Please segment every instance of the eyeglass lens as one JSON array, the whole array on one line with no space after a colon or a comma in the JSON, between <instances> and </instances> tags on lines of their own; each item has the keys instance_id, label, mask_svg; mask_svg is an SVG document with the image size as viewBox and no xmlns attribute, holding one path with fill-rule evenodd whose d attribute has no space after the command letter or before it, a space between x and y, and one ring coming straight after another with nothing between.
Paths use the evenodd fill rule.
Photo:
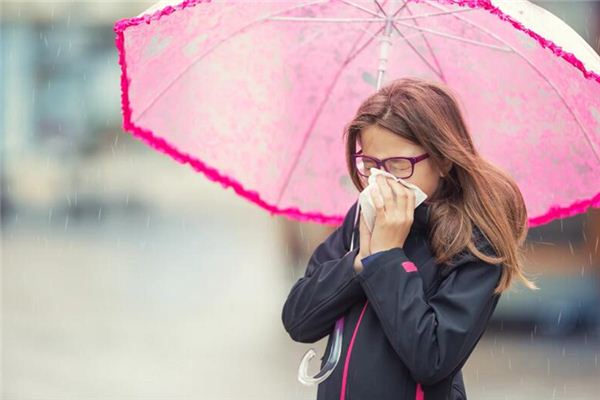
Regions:
<instances>
[{"instance_id":1,"label":"eyeglass lens","mask_svg":"<svg viewBox=\"0 0 600 400\"><path fill-rule=\"evenodd\" d=\"M385 161L384 165L388 172L397 177L403 179L411 176L412 172L412 164L409 160L405 159L391 159ZM355 159L357 171L362 175L366 177L370 176L370 168L377 168L376 162L366 157L359 156Z\"/></svg>"}]
</instances>

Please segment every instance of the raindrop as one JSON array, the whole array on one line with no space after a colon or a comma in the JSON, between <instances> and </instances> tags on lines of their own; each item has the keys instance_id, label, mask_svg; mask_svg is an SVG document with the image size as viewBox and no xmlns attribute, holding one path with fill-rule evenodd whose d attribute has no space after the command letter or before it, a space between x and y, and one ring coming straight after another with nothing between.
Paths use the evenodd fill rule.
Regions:
<instances>
[{"instance_id":1,"label":"raindrop","mask_svg":"<svg viewBox=\"0 0 600 400\"><path fill-rule=\"evenodd\" d=\"M102 207L99 207L98 218L99 221L101 219L102 211Z\"/></svg>"},{"instance_id":2,"label":"raindrop","mask_svg":"<svg viewBox=\"0 0 600 400\"><path fill-rule=\"evenodd\" d=\"M556 324L559 325L560 323L560 322L562 315L562 310L561 310L558 315L557 322Z\"/></svg>"},{"instance_id":3,"label":"raindrop","mask_svg":"<svg viewBox=\"0 0 600 400\"><path fill-rule=\"evenodd\" d=\"M563 232L564 232L563 225L563 219L560 219L560 231Z\"/></svg>"},{"instance_id":4,"label":"raindrop","mask_svg":"<svg viewBox=\"0 0 600 400\"><path fill-rule=\"evenodd\" d=\"M574 251L571 240L568 241L570 250L572 256L574 256Z\"/></svg>"},{"instance_id":5,"label":"raindrop","mask_svg":"<svg viewBox=\"0 0 600 400\"><path fill-rule=\"evenodd\" d=\"M59 44L55 57L55 60L58 59L62 51L62 44Z\"/></svg>"},{"instance_id":6,"label":"raindrop","mask_svg":"<svg viewBox=\"0 0 600 400\"><path fill-rule=\"evenodd\" d=\"M68 227L69 219L69 215L67 212L65 219L64 230L66 231Z\"/></svg>"},{"instance_id":7,"label":"raindrop","mask_svg":"<svg viewBox=\"0 0 600 400\"><path fill-rule=\"evenodd\" d=\"M148 229L150 226L151 217L149 214L148 216L146 226Z\"/></svg>"}]
</instances>

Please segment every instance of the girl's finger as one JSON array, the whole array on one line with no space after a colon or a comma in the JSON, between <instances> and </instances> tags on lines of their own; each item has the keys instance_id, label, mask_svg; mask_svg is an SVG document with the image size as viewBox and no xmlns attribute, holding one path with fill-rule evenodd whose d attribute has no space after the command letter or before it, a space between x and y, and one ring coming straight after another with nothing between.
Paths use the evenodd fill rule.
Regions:
<instances>
[{"instance_id":1,"label":"girl's finger","mask_svg":"<svg viewBox=\"0 0 600 400\"><path fill-rule=\"evenodd\" d=\"M411 217L414 213L416 198L415 191L407 188L408 192L407 211L407 215Z\"/></svg>"},{"instance_id":2,"label":"girl's finger","mask_svg":"<svg viewBox=\"0 0 600 400\"><path fill-rule=\"evenodd\" d=\"M392 190L395 196L396 210L396 216L400 216L399 214L406 212L406 205L407 201L405 196L407 195L406 192L407 189L400 183L396 181L388 181L390 189Z\"/></svg>"},{"instance_id":3,"label":"girl's finger","mask_svg":"<svg viewBox=\"0 0 600 400\"><path fill-rule=\"evenodd\" d=\"M384 176L377 176L376 181L379 188L380 193L383 199L385 210L391 213L395 213L395 209L397 206L393 203L395 203L392 190L387 182L389 179Z\"/></svg>"},{"instance_id":4,"label":"girl's finger","mask_svg":"<svg viewBox=\"0 0 600 400\"><path fill-rule=\"evenodd\" d=\"M370 192L371 197L376 210L376 214L379 215L383 215L385 208L384 200L380 193L379 184L373 186Z\"/></svg>"},{"instance_id":5,"label":"girl's finger","mask_svg":"<svg viewBox=\"0 0 600 400\"><path fill-rule=\"evenodd\" d=\"M364 216L361 211L360 217L359 230L359 253L364 256L370 255L370 246L371 234L365 220Z\"/></svg>"},{"instance_id":6,"label":"girl's finger","mask_svg":"<svg viewBox=\"0 0 600 400\"><path fill-rule=\"evenodd\" d=\"M368 227L366 224L363 213L361 211L360 215L359 226L359 232L361 239L365 233L366 232L368 231Z\"/></svg>"},{"instance_id":7,"label":"girl's finger","mask_svg":"<svg viewBox=\"0 0 600 400\"><path fill-rule=\"evenodd\" d=\"M402 209L403 209L407 216L410 215L410 199L413 193L413 191L402 184L398 182L400 186L403 193L403 200L404 204Z\"/></svg>"}]
</instances>

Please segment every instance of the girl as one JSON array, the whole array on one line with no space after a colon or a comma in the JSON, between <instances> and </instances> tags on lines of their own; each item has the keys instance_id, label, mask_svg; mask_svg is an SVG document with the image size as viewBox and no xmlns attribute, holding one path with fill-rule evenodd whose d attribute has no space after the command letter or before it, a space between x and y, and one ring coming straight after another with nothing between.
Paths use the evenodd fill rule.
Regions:
<instances>
[{"instance_id":1,"label":"girl","mask_svg":"<svg viewBox=\"0 0 600 400\"><path fill-rule=\"evenodd\" d=\"M510 176L481 157L474 146L455 97L446 85L413 78L403 78L390 83L365 100L345 130L347 164L352 181L360 192L366 187L370 167L380 168L421 188L429 197L416 208L413 192L394 180L378 175L376 190L370 192L376 208L375 226L370 233L361 215L358 229L355 225L358 201L350 207L341 226L319 245L309 260L304 276L293 285L282 311L283 325L293 340L311 344L331 333L337 320L345 317L341 358L331 375L318 386L317 400L442 400L467 398L461 370L482 335L503 291L509 288L514 277L520 278L529 289L538 289L522 272L522 248L527 232L527 213L521 193ZM350 251L351 237L360 240ZM331 343L329 339L324 354L330 352Z\"/></svg>"}]
</instances>

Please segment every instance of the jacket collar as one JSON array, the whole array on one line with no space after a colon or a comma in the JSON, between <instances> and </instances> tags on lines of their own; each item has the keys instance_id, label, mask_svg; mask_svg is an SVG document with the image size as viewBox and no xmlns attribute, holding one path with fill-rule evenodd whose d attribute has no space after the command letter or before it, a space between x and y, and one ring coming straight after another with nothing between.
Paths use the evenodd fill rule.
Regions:
<instances>
[{"instance_id":1,"label":"jacket collar","mask_svg":"<svg viewBox=\"0 0 600 400\"><path fill-rule=\"evenodd\" d=\"M427 231L429 223L430 215L430 205L425 201L415 208L413 216L413 221L412 228L419 231Z\"/></svg>"}]
</instances>

